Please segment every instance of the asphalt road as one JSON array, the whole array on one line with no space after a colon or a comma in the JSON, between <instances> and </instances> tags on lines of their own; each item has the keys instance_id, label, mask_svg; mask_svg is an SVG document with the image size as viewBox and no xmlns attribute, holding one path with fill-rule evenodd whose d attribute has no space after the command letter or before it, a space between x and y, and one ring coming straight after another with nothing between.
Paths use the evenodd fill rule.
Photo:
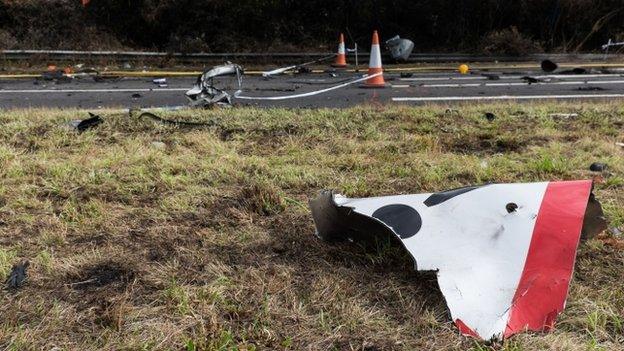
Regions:
<instances>
[{"instance_id":1,"label":"asphalt road","mask_svg":"<svg viewBox=\"0 0 624 351\"><path fill-rule=\"evenodd\" d=\"M402 76L397 73L385 74L387 87L383 89L364 89L355 84L312 96L284 99L288 96L308 93L329 88L362 77L354 73L340 73L334 78L327 73L319 74L285 75L267 80L258 76L244 76L242 95L251 98L274 98L274 100L234 99L234 104L246 106L305 108L328 107L345 107L361 104L393 104L458 103L464 101L473 101L567 99L575 100L602 99L607 100L624 99L624 72L577 74L554 74L546 75L540 72L486 72L487 76L480 73L461 75L454 73L415 73L410 77ZM137 78L129 77L96 82L90 76L65 82L46 81L39 79L0 79L0 108L23 108L46 107L95 109L102 108L142 108L186 105L187 101L184 92L192 87L195 77L181 77L167 78L167 87L161 87L151 81L154 77ZM214 84L233 93L237 87L233 78L222 78ZM524 76L530 76L538 80L529 84Z\"/></svg>"}]
</instances>

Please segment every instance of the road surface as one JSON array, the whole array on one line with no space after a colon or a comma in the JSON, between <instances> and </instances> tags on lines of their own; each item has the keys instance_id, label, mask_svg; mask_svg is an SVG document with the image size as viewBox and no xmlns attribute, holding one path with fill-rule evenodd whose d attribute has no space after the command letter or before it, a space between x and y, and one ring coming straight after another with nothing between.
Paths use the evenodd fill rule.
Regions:
<instances>
[{"instance_id":1,"label":"road surface","mask_svg":"<svg viewBox=\"0 0 624 351\"><path fill-rule=\"evenodd\" d=\"M409 77L395 73L385 73L387 87L383 89L363 89L356 83L342 88L312 96L280 100L245 100L234 98L234 104L244 106L303 108L314 108L323 107L338 108L370 103L395 104L456 103L464 101L495 101L506 100L519 101L552 99L579 100L624 100L624 72L576 74L546 74L539 72L487 72L462 75L455 73L415 73ZM41 107L94 109L103 108L142 108L186 105L187 101L184 92L191 88L197 78L191 77L167 77L167 85L162 87L152 82L155 77L125 77L97 82L90 76L65 82L45 81L39 78L0 79L0 108L30 108ZM328 73L314 74L285 75L267 80L259 76L244 76L241 96L254 97L280 97L310 93L348 82L362 76L351 72L338 73L335 78ZM214 85L226 89L233 94L237 89L234 78L222 78ZM527 82L526 76L533 77L532 82Z\"/></svg>"}]
</instances>

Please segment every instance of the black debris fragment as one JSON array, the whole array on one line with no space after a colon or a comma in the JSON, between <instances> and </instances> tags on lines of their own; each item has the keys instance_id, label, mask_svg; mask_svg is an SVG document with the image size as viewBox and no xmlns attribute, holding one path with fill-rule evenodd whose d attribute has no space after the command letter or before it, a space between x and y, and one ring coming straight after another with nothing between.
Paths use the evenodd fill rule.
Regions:
<instances>
[{"instance_id":1,"label":"black debris fragment","mask_svg":"<svg viewBox=\"0 0 624 351\"><path fill-rule=\"evenodd\" d=\"M134 99L138 99L142 97L142 95L138 93L135 93L130 96Z\"/></svg>"},{"instance_id":2,"label":"black debris fragment","mask_svg":"<svg viewBox=\"0 0 624 351\"><path fill-rule=\"evenodd\" d=\"M104 120L98 115L97 115L90 112L89 113L90 118L83 120L75 120L70 122L70 125L80 133L92 128L93 128L104 122Z\"/></svg>"},{"instance_id":3,"label":"black debris fragment","mask_svg":"<svg viewBox=\"0 0 624 351\"><path fill-rule=\"evenodd\" d=\"M401 72L400 75L401 78L409 78L413 76L413 73L411 72Z\"/></svg>"},{"instance_id":4,"label":"black debris fragment","mask_svg":"<svg viewBox=\"0 0 624 351\"><path fill-rule=\"evenodd\" d=\"M541 63L541 69L545 72L549 73L555 71L558 67L558 65L552 61L550 60L543 60Z\"/></svg>"},{"instance_id":5,"label":"black debris fragment","mask_svg":"<svg viewBox=\"0 0 624 351\"><path fill-rule=\"evenodd\" d=\"M63 71L59 70L56 70L52 71L47 71L42 73L41 77L43 80L50 81L61 79L64 76Z\"/></svg>"},{"instance_id":6,"label":"black debris fragment","mask_svg":"<svg viewBox=\"0 0 624 351\"><path fill-rule=\"evenodd\" d=\"M601 87L597 86L581 86L583 87L578 87L577 91L604 91L605 89Z\"/></svg>"},{"instance_id":7,"label":"black debris fragment","mask_svg":"<svg viewBox=\"0 0 624 351\"><path fill-rule=\"evenodd\" d=\"M482 76L487 78L489 80L500 80L500 76L498 74L488 73L482 73Z\"/></svg>"},{"instance_id":8,"label":"black debris fragment","mask_svg":"<svg viewBox=\"0 0 624 351\"><path fill-rule=\"evenodd\" d=\"M301 66L297 68L296 71L297 74L307 74L312 73L312 69L308 68L310 67L303 66Z\"/></svg>"},{"instance_id":9,"label":"black debris fragment","mask_svg":"<svg viewBox=\"0 0 624 351\"><path fill-rule=\"evenodd\" d=\"M521 79L528 83L530 85L534 83L538 83L542 81L541 80L530 76L525 76L521 78Z\"/></svg>"},{"instance_id":10,"label":"black debris fragment","mask_svg":"<svg viewBox=\"0 0 624 351\"><path fill-rule=\"evenodd\" d=\"M487 120L491 122L495 120L496 119L496 115L495 114L490 112L486 112L484 115L484 116Z\"/></svg>"},{"instance_id":11,"label":"black debris fragment","mask_svg":"<svg viewBox=\"0 0 624 351\"><path fill-rule=\"evenodd\" d=\"M587 206L583 221L583 225L581 233L581 242L589 239L594 238L599 234L606 230L608 226L602 207L600 203L592 192L590 195Z\"/></svg>"},{"instance_id":12,"label":"black debris fragment","mask_svg":"<svg viewBox=\"0 0 624 351\"><path fill-rule=\"evenodd\" d=\"M594 162L589 166L590 171L597 172L602 172L606 170L607 169L607 165L603 163L598 162Z\"/></svg>"},{"instance_id":13,"label":"black debris fragment","mask_svg":"<svg viewBox=\"0 0 624 351\"><path fill-rule=\"evenodd\" d=\"M573 68L573 69L561 71L560 74L570 74L575 75L586 74L590 72L587 69L583 68Z\"/></svg>"},{"instance_id":14,"label":"black debris fragment","mask_svg":"<svg viewBox=\"0 0 624 351\"><path fill-rule=\"evenodd\" d=\"M25 260L13 265L10 275L6 281L6 285L8 289L14 290L19 288L23 285L27 278L27 270L29 266L29 261Z\"/></svg>"},{"instance_id":15,"label":"black debris fragment","mask_svg":"<svg viewBox=\"0 0 624 351\"><path fill-rule=\"evenodd\" d=\"M172 125L180 127L209 127L217 125L216 121L200 122L195 122L183 121L171 120L165 119L159 116L149 112L142 112L138 117L139 119L143 118L147 118L159 123L168 125Z\"/></svg>"}]
</instances>

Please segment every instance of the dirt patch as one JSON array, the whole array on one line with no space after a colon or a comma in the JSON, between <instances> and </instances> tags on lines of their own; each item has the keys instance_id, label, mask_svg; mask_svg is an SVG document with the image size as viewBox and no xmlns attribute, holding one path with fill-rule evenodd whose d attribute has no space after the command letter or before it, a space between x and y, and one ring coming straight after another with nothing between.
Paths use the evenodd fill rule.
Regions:
<instances>
[{"instance_id":1,"label":"dirt patch","mask_svg":"<svg viewBox=\"0 0 624 351\"><path fill-rule=\"evenodd\" d=\"M116 289L123 290L129 282L133 280L135 276L135 272L130 268L115 262L105 262L90 266L85 267L74 276L67 278L71 281L70 285L77 290L90 290L105 287L112 287Z\"/></svg>"},{"instance_id":2,"label":"dirt patch","mask_svg":"<svg viewBox=\"0 0 624 351\"><path fill-rule=\"evenodd\" d=\"M535 136L529 139L525 139L515 135L506 134L498 135L491 133L482 133L480 134L472 135L464 134L442 139L441 143L447 150L455 153L470 154L476 153L481 154L490 154L516 152L521 152L530 146L536 145L541 146L551 141L546 137Z\"/></svg>"}]
</instances>

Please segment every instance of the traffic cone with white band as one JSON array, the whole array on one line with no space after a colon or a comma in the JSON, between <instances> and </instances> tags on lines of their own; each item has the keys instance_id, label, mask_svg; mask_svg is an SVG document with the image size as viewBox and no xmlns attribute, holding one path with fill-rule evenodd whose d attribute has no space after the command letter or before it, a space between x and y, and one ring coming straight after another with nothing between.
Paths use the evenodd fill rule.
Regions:
<instances>
[{"instance_id":1,"label":"traffic cone with white band","mask_svg":"<svg viewBox=\"0 0 624 351\"><path fill-rule=\"evenodd\" d=\"M362 87L371 88L385 88L385 81L383 76L383 72L380 49L378 33L374 31L372 39L372 44L370 52L370 57L368 73L369 77L373 75L378 74L377 76L369 78Z\"/></svg>"},{"instance_id":2,"label":"traffic cone with white band","mask_svg":"<svg viewBox=\"0 0 624 351\"><path fill-rule=\"evenodd\" d=\"M345 43L344 39L344 36L341 32L340 36L339 41L338 51L335 62L332 66L338 68L343 68L347 66L346 57Z\"/></svg>"}]
</instances>

